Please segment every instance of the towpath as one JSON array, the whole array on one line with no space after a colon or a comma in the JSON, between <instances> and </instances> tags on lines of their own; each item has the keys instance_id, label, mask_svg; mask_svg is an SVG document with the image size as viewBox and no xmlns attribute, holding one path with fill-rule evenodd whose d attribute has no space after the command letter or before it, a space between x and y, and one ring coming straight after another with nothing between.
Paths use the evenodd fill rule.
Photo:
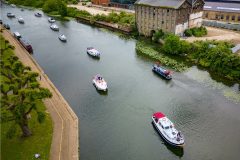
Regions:
<instances>
[{"instance_id":1,"label":"towpath","mask_svg":"<svg viewBox=\"0 0 240 160\"><path fill-rule=\"evenodd\" d=\"M50 114L53 121L53 135L51 147L50 152L50 160L79 160L79 141L78 118L69 105L58 90L50 80L39 65L33 58L13 36L10 32L4 29L2 33L1 33L4 37L6 39L15 47L15 54L24 65L30 66L33 71L38 72L41 77L39 81L41 86L49 89L53 95L52 98L44 100L47 110Z\"/></svg>"}]
</instances>

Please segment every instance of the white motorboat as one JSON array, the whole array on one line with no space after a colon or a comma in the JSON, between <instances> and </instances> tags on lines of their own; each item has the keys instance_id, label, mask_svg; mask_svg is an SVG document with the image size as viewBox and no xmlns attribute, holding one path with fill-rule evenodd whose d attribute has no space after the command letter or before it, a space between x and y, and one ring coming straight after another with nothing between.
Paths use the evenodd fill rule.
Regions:
<instances>
[{"instance_id":1,"label":"white motorboat","mask_svg":"<svg viewBox=\"0 0 240 160\"><path fill-rule=\"evenodd\" d=\"M157 112L152 115L152 119L153 123L157 130L166 142L174 146L179 147L183 147L184 145L184 137L181 132L177 130L174 126L174 125L164 114L160 112Z\"/></svg>"},{"instance_id":2,"label":"white motorboat","mask_svg":"<svg viewBox=\"0 0 240 160\"><path fill-rule=\"evenodd\" d=\"M34 16L38 17L42 17L42 14L38 12L34 14L36 15Z\"/></svg>"},{"instance_id":3,"label":"white motorboat","mask_svg":"<svg viewBox=\"0 0 240 160\"><path fill-rule=\"evenodd\" d=\"M59 27L55 24L52 24L50 27L51 29L55 31L59 31Z\"/></svg>"},{"instance_id":4,"label":"white motorboat","mask_svg":"<svg viewBox=\"0 0 240 160\"><path fill-rule=\"evenodd\" d=\"M18 20L19 23L24 24L25 23L23 18L21 17L19 17Z\"/></svg>"},{"instance_id":5,"label":"white motorboat","mask_svg":"<svg viewBox=\"0 0 240 160\"><path fill-rule=\"evenodd\" d=\"M103 91L107 91L108 87L107 88L107 83L104 79L100 74L96 74L98 75L94 76L92 81L94 85L97 89L98 90Z\"/></svg>"},{"instance_id":6,"label":"white motorboat","mask_svg":"<svg viewBox=\"0 0 240 160\"><path fill-rule=\"evenodd\" d=\"M88 47L87 49L87 53L92 56L95 57L100 58L100 52L94 48L92 47Z\"/></svg>"},{"instance_id":7,"label":"white motorboat","mask_svg":"<svg viewBox=\"0 0 240 160\"><path fill-rule=\"evenodd\" d=\"M49 17L48 20L50 23L54 23L56 20L51 17Z\"/></svg>"},{"instance_id":8,"label":"white motorboat","mask_svg":"<svg viewBox=\"0 0 240 160\"><path fill-rule=\"evenodd\" d=\"M59 40L60 40L64 42L68 41L67 40L66 36L62 34L58 36Z\"/></svg>"},{"instance_id":9,"label":"white motorboat","mask_svg":"<svg viewBox=\"0 0 240 160\"><path fill-rule=\"evenodd\" d=\"M15 14L11 13L7 13L7 17L11 18L15 18Z\"/></svg>"}]
</instances>

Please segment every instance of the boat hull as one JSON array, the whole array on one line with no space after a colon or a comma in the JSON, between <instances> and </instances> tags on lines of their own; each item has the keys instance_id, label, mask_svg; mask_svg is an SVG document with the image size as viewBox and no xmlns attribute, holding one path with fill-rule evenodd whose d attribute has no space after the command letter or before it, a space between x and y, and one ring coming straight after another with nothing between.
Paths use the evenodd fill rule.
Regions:
<instances>
[{"instance_id":1,"label":"boat hull","mask_svg":"<svg viewBox=\"0 0 240 160\"><path fill-rule=\"evenodd\" d=\"M101 87L96 84L97 82L96 83L94 79L93 81L93 84L98 91L107 91L108 90L107 86L106 88Z\"/></svg>"},{"instance_id":2,"label":"boat hull","mask_svg":"<svg viewBox=\"0 0 240 160\"><path fill-rule=\"evenodd\" d=\"M167 76L161 72L157 71L157 70L154 66L152 69L153 73L154 72L168 80L171 80L172 78L171 74L169 77L169 75Z\"/></svg>"},{"instance_id":3,"label":"boat hull","mask_svg":"<svg viewBox=\"0 0 240 160\"><path fill-rule=\"evenodd\" d=\"M49 27L54 31L59 31L59 28L57 28Z\"/></svg>"},{"instance_id":4,"label":"boat hull","mask_svg":"<svg viewBox=\"0 0 240 160\"><path fill-rule=\"evenodd\" d=\"M177 144L172 142L168 140L165 136L158 128L155 122L153 120L152 122L153 124L156 129L163 139L169 144L175 147L183 147L184 145L184 143L180 144Z\"/></svg>"},{"instance_id":5,"label":"boat hull","mask_svg":"<svg viewBox=\"0 0 240 160\"><path fill-rule=\"evenodd\" d=\"M88 51L87 50L87 54L91 56L96 58L100 58L100 54L94 54Z\"/></svg>"},{"instance_id":6,"label":"boat hull","mask_svg":"<svg viewBox=\"0 0 240 160\"><path fill-rule=\"evenodd\" d=\"M65 42L67 42L67 39L63 39L59 37L58 37L60 41Z\"/></svg>"}]
</instances>

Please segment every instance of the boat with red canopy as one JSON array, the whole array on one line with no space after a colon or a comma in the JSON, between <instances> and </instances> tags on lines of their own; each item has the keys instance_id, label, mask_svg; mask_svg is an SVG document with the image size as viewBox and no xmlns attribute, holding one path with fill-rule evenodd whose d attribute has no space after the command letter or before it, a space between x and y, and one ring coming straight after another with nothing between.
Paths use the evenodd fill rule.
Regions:
<instances>
[{"instance_id":1,"label":"boat with red canopy","mask_svg":"<svg viewBox=\"0 0 240 160\"><path fill-rule=\"evenodd\" d=\"M183 147L184 145L184 137L180 131L179 131L175 128L173 123L161 112L157 112L152 115L152 121L157 130L163 138L165 141L174 146L179 147Z\"/></svg>"}]
</instances>

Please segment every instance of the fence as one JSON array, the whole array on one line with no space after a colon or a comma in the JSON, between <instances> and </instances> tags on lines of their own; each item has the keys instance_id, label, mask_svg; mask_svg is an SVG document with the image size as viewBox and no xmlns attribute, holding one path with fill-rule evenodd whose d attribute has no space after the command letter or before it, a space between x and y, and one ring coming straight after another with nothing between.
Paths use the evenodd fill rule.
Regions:
<instances>
[{"instance_id":1,"label":"fence","mask_svg":"<svg viewBox=\"0 0 240 160\"><path fill-rule=\"evenodd\" d=\"M227 23L218 21L204 20L203 21L203 25L205 26L209 26L214 27L227 29L232 30L240 31L240 24Z\"/></svg>"}]
</instances>

